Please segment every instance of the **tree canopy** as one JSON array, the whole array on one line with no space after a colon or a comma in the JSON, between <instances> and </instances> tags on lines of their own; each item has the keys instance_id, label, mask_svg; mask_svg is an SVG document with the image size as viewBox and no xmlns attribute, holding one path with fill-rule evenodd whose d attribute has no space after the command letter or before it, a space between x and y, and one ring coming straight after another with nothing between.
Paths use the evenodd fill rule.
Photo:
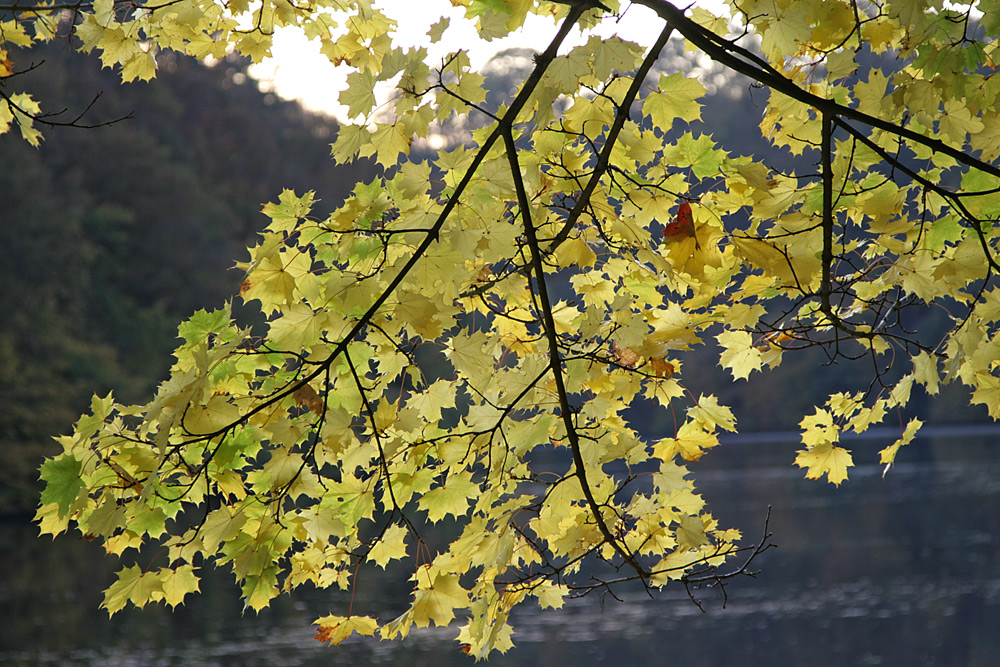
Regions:
<instances>
[{"instance_id":1,"label":"tree canopy","mask_svg":"<svg viewBox=\"0 0 1000 667\"><path fill-rule=\"evenodd\" d=\"M802 348L822 348L830 360L860 357L872 362L853 392L837 392L801 419L802 447L795 460L808 477L841 484L854 460L839 438L902 414L917 384L933 396L945 382L962 382L995 419L1000 413L1000 295L995 284L1000 206L996 1L958 8L943 2L731 1L727 18L660 0L608 1L454 0L485 41L519 31L530 13L554 18L547 43L510 99L490 98L464 49L430 63L425 49L398 46L389 14L367 0L139 3L99 1L6 6L0 29L0 123L36 144L46 123L86 124L86 117L49 116L28 92L11 92L19 71L9 48L69 35L128 80L152 78L161 51L217 58L234 51L260 61L279 27L300 28L350 73L341 99L356 121L340 128L331 151L339 163L368 157L383 169L329 216L315 215L315 194L286 190L262 210L270 221L244 263L240 299L257 304L267 321L256 329L234 322L230 308L198 312L181 326L171 374L148 404L129 406L100 395L40 471L46 483L37 517L44 532L58 534L71 525L130 561L105 596L108 611L159 601L175 606L198 589L198 569L210 563L231 567L251 609L301 585L351 587L355 578L400 559L411 574L412 604L394 620L350 607L318 620L317 639L338 643L355 632L399 639L415 627L465 620L457 638L477 658L512 647L511 608L527 599L558 608L567 597L632 581L650 588L716 583L738 574L767 546L716 523L686 468L737 426L730 408L685 386L684 350L717 344L718 362L738 380L776 366ZM653 67L671 38L749 80L768 102L758 128L785 160L729 154L691 125L700 118L706 87L698 79ZM439 125L460 119L469 139L422 160L411 154ZM616 34L618 14L642 9L663 29L643 45ZM650 439L629 409L636 403L671 415L673 437ZM912 416L879 454L886 471L922 424ZM442 18L427 33L427 44L448 45L451 25ZM913 330L911 313L933 312L943 325Z\"/></svg>"}]
</instances>

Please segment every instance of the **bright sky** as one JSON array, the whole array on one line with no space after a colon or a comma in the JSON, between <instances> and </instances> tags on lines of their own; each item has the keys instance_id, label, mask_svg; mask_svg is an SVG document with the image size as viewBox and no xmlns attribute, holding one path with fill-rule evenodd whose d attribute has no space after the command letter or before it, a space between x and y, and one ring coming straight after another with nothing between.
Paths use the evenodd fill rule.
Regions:
<instances>
[{"instance_id":1,"label":"bright sky","mask_svg":"<svg viewBox=\"0 0 1000 667\"><path fill-rule=\"evenodd\" d=\"M451 16L451 22L441 42L446 45L428 54L434 63L458 46L467 45L473 68L479 68L498 52L507 48L527 46L539 50L555 35L556 25L554 20L530 14L524 28L505 39L484 43L477 36L472 22L464 19L464 9L453 7L448 0L382 0L379 5L386 14L397 21L398 28L393 34L394 42L404 47L426 44L428 30L439 16ZM342 120L346 119L346 109L337 103L337 96L346 86L345 78L349 70L346 66L334 67L319 51L318 45L309 42L301 33L282 31L275 35L272 51L273 57L250 69L254 78L271 83L276 93L287 99L298 99L308 108L329 113ZM613 31L622 37L644 44L651 44L662 29L662 21L648 8L630 5ZM718 6L718 1L704 0L698 4ZM573 46L585 42L577 33Z\"/></svg>"}]
</instances>

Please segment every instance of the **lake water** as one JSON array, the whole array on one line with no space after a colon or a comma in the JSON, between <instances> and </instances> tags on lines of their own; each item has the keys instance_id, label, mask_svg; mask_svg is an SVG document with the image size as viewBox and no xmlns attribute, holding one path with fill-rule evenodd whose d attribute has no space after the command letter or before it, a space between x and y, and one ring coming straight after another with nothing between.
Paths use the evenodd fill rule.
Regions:
<instances>
[{"instance_id":1,"label":"lake water","mask_svg":"<svg viewBox=\"0 0 1000 667\"><path fill-rule=\"evenodd\" d=\"M683 589L667 589L650 598L635 592L622 603L594 596L578 600L555 612L528 606L514 616L516 649L489 662L501 665L723 665L1000 665L1000 430L967 429L955 431L935 430L900 453L900 461L883 480L881 466L858 464L842 487L802 479L803 471L791 466L796 445L775 434L743 438L710 452L695 468L698 486L721 525L740 528L748 541L758 539L770 504L772 540L779 546L757 560L758 577L736 579L728 585L726 605L715 592L702 593L704 613L691 603ZM203 581L203 593L173 613L159 607L121 612L110 620L98 606L118 564L102 555L99 546L71 537L37 539L34 527L8 521L0 531L0 665L470 665L474 662L457 650L454 628L416 631L403 643L351 640L336 648L314 642L311 621L318 616L346 611L347 597L338 591L308 591L278 598L265 613L243 615L236 591L227 575ZM355 606L399 613L404 580L370 575L357 583ZM877 451L893 439L852 441L855 463L877 462Z\"/></svg>"}]
</instances>

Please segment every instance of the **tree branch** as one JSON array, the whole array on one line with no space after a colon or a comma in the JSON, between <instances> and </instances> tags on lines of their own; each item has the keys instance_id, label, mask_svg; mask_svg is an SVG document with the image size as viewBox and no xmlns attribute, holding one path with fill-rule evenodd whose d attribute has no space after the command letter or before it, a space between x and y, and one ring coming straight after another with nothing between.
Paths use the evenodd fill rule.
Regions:
<instances>
[{"instance_id":1,"label":"tree branch","mask_svg":"<svg viewBox=\"0 0 1000 667\"><path fill-rule=\"evenodd\" d=\"M504 135L507 156L515 186L523 227L531 253L531 261L549 352L549 365L555 382L561 417L566 431L576 470L585 499L606 542L643 578L648 577L647 573L635 559L615 538L604 519L587 478L586 466L581 452L579 437L575 426L562 371L562 362L558 344L558 336L548 292L544 265L542 261L542 254L530 212L530 203L521 177L516 146L511 129L507 128Z\"/></svg>"},{"instance_id":2,"label":"tree branch","mask_svg":"<svg viewBox=\"0 0 1000 667\"><path fill-rule=\"evenodd\" d=\"M753 80L823 112L830 113L854 120L921 144L935 151L949 156L961 163L1000 178L1000 168L978 159L937 139L932 139L893 122L878 118L806 91L772 67L762 59L744 48L720 37L686 17L682 11L665 0L633 0L635 4L649 7L713 60Z\"/></svg>"},{"instance_id":3,"label":"tree branch","mask_svg":"<svg viewBox=\"0 0 1000 667\"><path fill-rule=\"evenodd\" d=\"M617 105L615 118L606 135L604 144L590 177L581 192L561 229L549 243L545 251L546 254L550 254L565 241L579 218L589 205L591 196L600 180L609 168L610 158L619 135L630 115L631 106L637 97L646 76L660 55L674 29L671 25L667 24L635 73L631 84L622 101Z\"/></svg>"},{"instance_id":4,"label":"tree branch","mask_svg":"<svg viewBox=\"0 0 1000 667\"><path fill-rule=\"evenodd\" d=\"M820 292L821 310L830 320L835 327L840 323L840 317L833 312L831 304L831 277L833 258L833 181L832 158L832 125L833 121L831 113L824 110L821 115L822 125L821 153L823 197L822 204L822 242L821 271L822 271Z\"/></svg>"}]
</instances>

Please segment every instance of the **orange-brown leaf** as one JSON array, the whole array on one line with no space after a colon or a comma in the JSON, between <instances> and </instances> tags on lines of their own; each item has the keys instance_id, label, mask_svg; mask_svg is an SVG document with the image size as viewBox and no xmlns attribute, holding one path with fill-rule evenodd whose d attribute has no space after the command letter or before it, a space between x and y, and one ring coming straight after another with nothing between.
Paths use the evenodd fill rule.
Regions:
<instances>
[{"instance_id":1,"label":"orange-brown leaf","mask_svg":"<svg viewBox=\"0 0 1000 667\"><path fill-rule=\"evenodd\" d=\"M315 390L308 384L304 384L293 393L292 395L297 405L306 407L313 412L320 416L324 411L324 405L322 400Z\"/></svg>"},{"instance_id":2,"label":"orange-brown leaf","mask_svg":"<svg viewBox=\"0 0 1000 667\"><path fill-rule=\"evenodd\" d=\"M664 359L656 358L652 358L650 361L650 366L653 374L659 377L669 378L674 374L675 370L674 365Z\"/></svg>"},{"instance_id":3,"label":"orange-brown leaf","mask_svg":"<svg viewBox=\"0 0 1000 667\"><path fill-rule=\"evenodd\" d=\"M620 365L628 368L632 368L636 366L640 360L640 355L630 348L620 348L612 341L612 351L614 356L614 360Z\"/></svg>"},{"instance_id":4,"label":"orange-brown leaf","mask_svg":"<svg viewBox=\"0 0 1000 667\"><path fill-rule=\"evenodd\" d=\"M13 74L13 62L9 59L7 50L0 49L0 78L9 76Z\"/></svg>"}]
</instances>

